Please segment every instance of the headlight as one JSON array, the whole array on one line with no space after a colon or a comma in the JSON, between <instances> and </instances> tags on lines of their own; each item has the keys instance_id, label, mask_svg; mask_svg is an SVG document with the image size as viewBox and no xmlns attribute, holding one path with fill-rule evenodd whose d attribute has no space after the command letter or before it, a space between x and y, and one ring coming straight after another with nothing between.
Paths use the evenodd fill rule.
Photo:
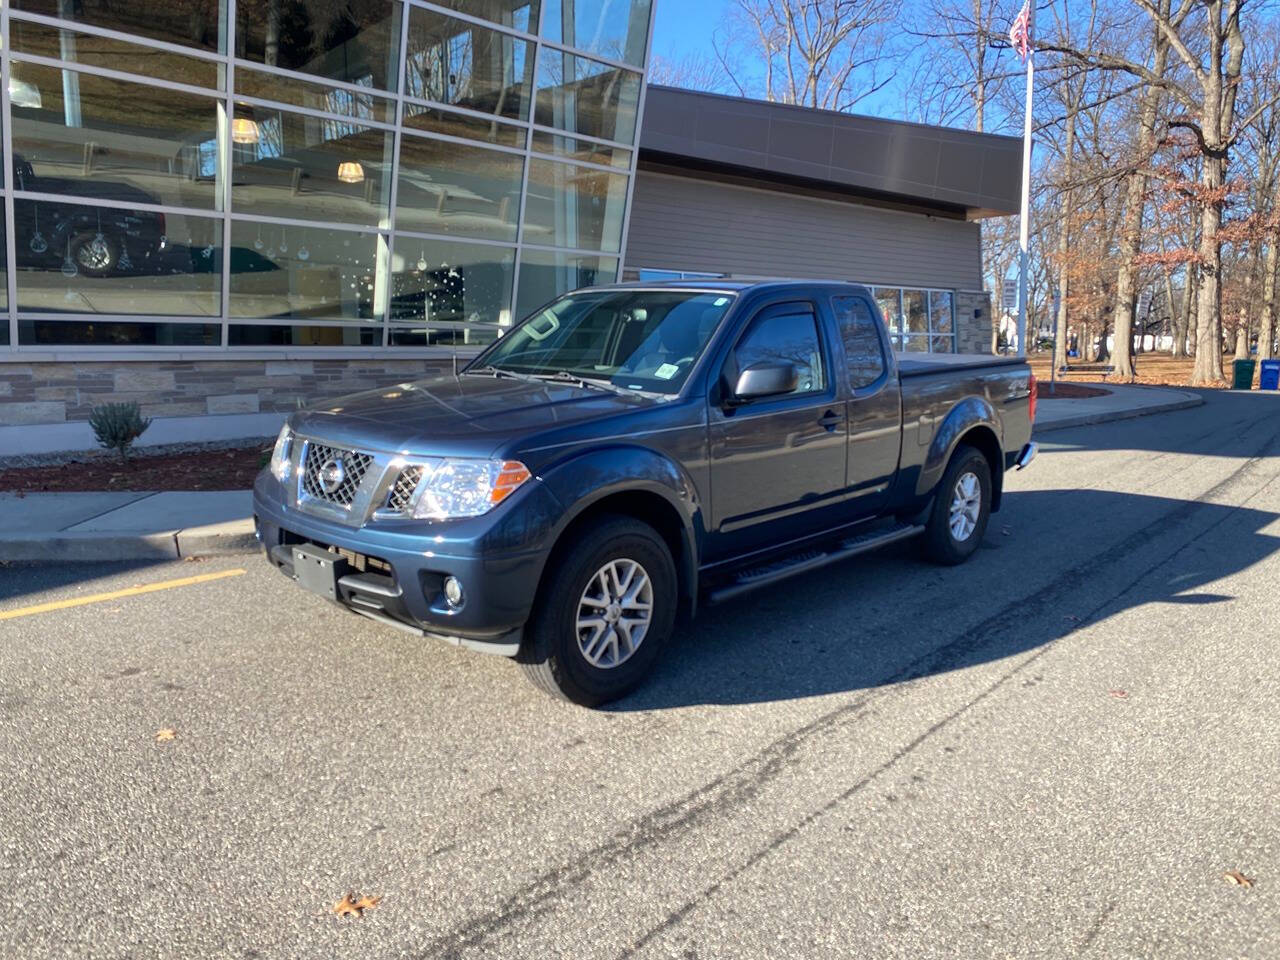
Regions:
<instances>
[{"instance_id":1,"label":"headlight","mask_svg":"<svg viewBox=\"0 0 1280 960\"><path fill-rule=\"evenodd\" d=\"M414 506L413 517L420 519L439 519L471 517L483 514L502 502L531 476L526 467L517 461L481 460L445 460L426 481Z\"/></svg>"},{"instance_id":2,"label":"headlight","mask_svg":"<svg viewBox=\"0 0 1280 960\"><path fill-rule=\"evenodd\" d=\"M286 424L280 431L273 450L270 465L270 471L277 480L283 482L289 477L291 470L290 454L293 435L290 427Z\"/></svg>"}]
</instances>

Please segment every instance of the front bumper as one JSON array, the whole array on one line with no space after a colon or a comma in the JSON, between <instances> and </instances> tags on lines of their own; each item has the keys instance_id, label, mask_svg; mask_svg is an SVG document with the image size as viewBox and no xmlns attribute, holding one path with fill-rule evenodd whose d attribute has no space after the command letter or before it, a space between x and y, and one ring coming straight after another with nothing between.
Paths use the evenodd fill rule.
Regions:
<instances>
[{"instance_id":1,"label":"front bumper","mask_svg":"<svg viewBox=\"0 0 1280 960\"><path fill-rule=\"evenodd\" d=\"M494 550L492 540L511 540L502 529L502 518L490 515L459 523L403 523L351 528L283 505L275 479L264 473L254 486L255 527L267 557L282 573L296 580L294 548L310 545L334 557L339 565L334 600L353 612L387 624L485 652L514 656L518 651L548 551L533 535L522 549ZM554 514L549 493L535 487L510 498L523 500L522 528L526 535L537 518ZM463 584L464 598L460 606L450 606L443 595L444 580L452 575ZM522 509L522 504L510 501L494 512L506 514Z\"/></svg>"}]
</instances>

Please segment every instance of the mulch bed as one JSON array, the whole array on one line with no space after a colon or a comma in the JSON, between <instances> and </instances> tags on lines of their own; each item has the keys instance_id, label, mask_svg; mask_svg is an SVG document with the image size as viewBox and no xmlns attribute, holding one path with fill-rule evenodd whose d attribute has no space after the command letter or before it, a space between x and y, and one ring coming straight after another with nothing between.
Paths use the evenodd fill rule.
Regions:
<instances>
[{"instance_id":1,"label":"mulch bed","mask_svg":"<svg viewBox=\"0 0 1280 960\"><path fill-rule=\"evenodd\" d=\"M1050 382L1042 380L1038 380L1036 385L1037 399L1081 399L1109 395L1112 391L1096 387L1074 383L1059 381L1054 385L1052 394L1050 390Z\"/></svg>"},{"instance_id":2,"label":"mulch bed","mask_svg":"<svg viewBox=\"0 0 1280 960\"><path fill-rule=\"evenodd\" d=\"M0 492L167 491L242 490L251 488L254 479L269 456L269 451L255 447L227 450L201 450L181 453L157 455L135 454L126 465L114 454L86 455L80 459L57 465L0 469Z\"/></svg>"}]
</instances>

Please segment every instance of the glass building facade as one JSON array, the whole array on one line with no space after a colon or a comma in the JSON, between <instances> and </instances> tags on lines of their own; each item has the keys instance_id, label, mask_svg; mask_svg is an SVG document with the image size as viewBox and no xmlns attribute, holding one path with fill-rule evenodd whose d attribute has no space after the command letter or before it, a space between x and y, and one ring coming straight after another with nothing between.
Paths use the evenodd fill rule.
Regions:
<instances>
[{"instance_id":1,"label":"glass building facade","mask_svg":"<svg viewBox=\"0 0 1280 960\"><path fill-rule=\"evenodd\" d=\"M2 66L3 218L0 222L0 358L30 348L210 349L293 347L417 347L487 343L500 328L564 290L618 278L635 166L653 0L128 0L4 0Z\"/></svg>"}]
</instances>

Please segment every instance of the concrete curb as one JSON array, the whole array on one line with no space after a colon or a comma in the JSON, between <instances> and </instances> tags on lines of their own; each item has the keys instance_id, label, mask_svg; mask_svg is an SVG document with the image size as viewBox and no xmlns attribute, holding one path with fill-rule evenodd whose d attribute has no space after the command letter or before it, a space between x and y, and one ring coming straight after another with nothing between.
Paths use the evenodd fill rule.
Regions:
<instances>
[{"instance_id":1,"label":"concrete curb","mask_svg":"<svg viewBox=\"0 0 1280 960\"><path fill-rule=\"evenodd\" d=\"M1033 429L1033 436L1038 436L1044 433L1073 427L1098 424L1135 418L1197 407L1204 404L1204 399L1198 395L1177 391L1168 391L1180 393L1183 399L1123 410L1078 415L1046 423L1038 422Z\"/></svg>"},{"instance_id":2,"label":"concrete curb","mask_svg":"<svg viewBox=\"0 0 1280 960\"><path fill-rule=\"evenodd\" d=\"M169 560L211 556L222 556L253 553L259 549L251 518L224 523L156 533L62 533L48 537L0 538L0 560L31 562L98 562L116 560Z\"/></svg>"}]
</instances>

